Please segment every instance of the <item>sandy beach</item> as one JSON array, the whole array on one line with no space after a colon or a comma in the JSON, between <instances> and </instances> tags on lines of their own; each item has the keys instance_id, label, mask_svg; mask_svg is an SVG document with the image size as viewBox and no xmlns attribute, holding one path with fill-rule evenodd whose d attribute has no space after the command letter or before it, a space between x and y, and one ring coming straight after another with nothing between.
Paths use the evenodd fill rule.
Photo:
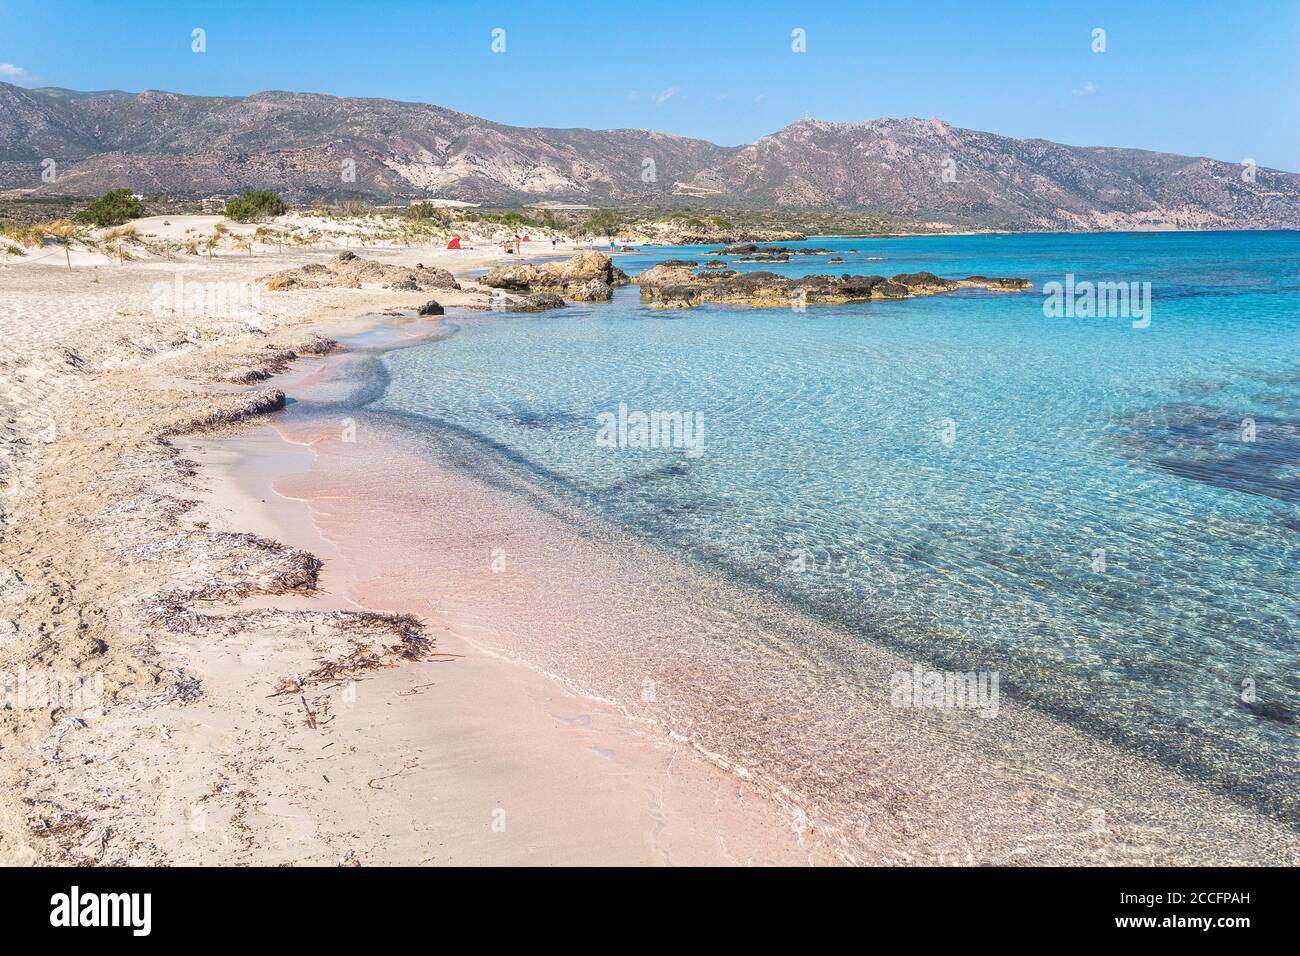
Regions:
<instances>
[{"instance_id":1,"label":"sandy beach","mask_svg":"<svg viewBox=\"0 0 1300 956\"><path fill-rule=\"evenodd\" d=\"M288 399L349 385L345 337L425 335L439 320L410 317L430 297L469 322L490 298L469 276L509 258L484 236L463 251L379 245L348 249L386 264L450 269L463 288L426 293L372 287L261 291L259 278L334 258L338 246L282 251L263 242L206 255L118 261L88 251L8 261L0 267L2 508L0 559L0 672L101 675L104 697L93 706L18 706L0 713L0 860L11 863L376 865L391 864L1279 863L1300 860L1295 831L1113 746L1008 701L995 729L972 714L901 714L860 691L910 663L724 584L561 506L466 474L367 420L344 438L337 423L274 414ZM157 294L181 284L224 283L226 305L214 315L158 309ZM629 615L603 599L593 579L657 591L663 603ZM210 228L217 217L139 222L142 233ZM488 566L493 546L503 541L509 573ZM228 306L257 287L253 311Z\"/></svg>"},{"instance_id":2,"label":"sandy beach","mask_svg":"<svg viewBox=\"0 0 1300 956\"><path fill-rule=\"evenodd\" d=\"M94 706L36 706L36 697L0 713L0 860L9 863L284 863L317 864L436 863L800 863L819 860L819 848L743 784L618 711L455 632L431 610L416 621L368 612L341 595L346 571L301 507L228 478L229 450L210 436L270 407L261 379L322 348L321 337L359 331L385 310L419 307L430 295L374 288L309 290L265 295L256 316L169 314L151 306L160 285L223 283L236 293L270 273L331 259L338 247L293 251L260 244L206 255L121 262L87 251L48 250L0 266L3 521L0 531L0 670L15 675L98 675L104 695ZM387 264L440 266L464 275L508 259L497 244L482 239L464 250L378 248L358 250ZM142 234L181 236L214 225L218 216L137 222ZM484 308L488 293L465 281L465 290L436 293L446 307ZM268 450L282 469L284 448Z\"/></svg>"}]
</instances>

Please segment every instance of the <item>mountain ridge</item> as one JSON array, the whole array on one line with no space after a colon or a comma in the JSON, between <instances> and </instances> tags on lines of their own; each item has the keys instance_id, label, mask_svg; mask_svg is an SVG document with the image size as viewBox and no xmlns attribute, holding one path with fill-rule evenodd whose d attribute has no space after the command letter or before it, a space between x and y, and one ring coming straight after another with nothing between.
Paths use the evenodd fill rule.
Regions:
<instances>
[{"instance_id":1,"label":"mountain ridge","mask_svg":"<svg viewBox=\"0 0 1300 956\"><path fill-rule=\"evenodd\" d=\"M940 119L880 118L857 123L804 118L748 144L727 146L653 130L510 126L433 104L270 90L241 97L193 96L158 90L83 92L50 87L28 89L0 82L0 190L88 197L123 185L137 192L195 198L267 187L300 202L349 198L383 201L437 198L504 206L548 202L622 206L819 209L860 213L929 227L1034 229L1215 228L1300 228L1300 174L1128 147L1070 146L1039 138L1021 139L951 126ZM56 181L42 181L42 162L56 163Z\"/></svg>"}]
</instances>

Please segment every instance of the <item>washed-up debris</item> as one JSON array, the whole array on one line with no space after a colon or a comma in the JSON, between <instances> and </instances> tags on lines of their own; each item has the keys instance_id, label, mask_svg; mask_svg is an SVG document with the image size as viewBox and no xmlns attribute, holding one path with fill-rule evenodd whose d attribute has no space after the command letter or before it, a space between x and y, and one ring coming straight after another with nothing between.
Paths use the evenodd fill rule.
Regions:
<instances>
[{"instance_id":1,"label":"washed-up debris","mask_svg":"<svg viewBox=\"0 0 1300 956\"><path fill-rule=\"evenodd\" d=\"M201 681L189 675L181 669L174 669L171 673L174 681L167 685L162 692L135 704L129 709L133 712L139 712L178 702L183 706L197 701L202 695Z\"/></svg>"}]
</instances>

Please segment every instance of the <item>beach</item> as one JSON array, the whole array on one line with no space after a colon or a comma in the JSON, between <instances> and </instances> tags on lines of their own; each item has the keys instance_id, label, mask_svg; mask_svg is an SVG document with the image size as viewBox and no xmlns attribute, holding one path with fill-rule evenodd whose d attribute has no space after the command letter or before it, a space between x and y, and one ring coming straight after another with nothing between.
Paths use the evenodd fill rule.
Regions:
<instances>
[{"instance_id":1,"label":"beach","mask_svg":"<svg viewBox=\"0 0 1300 956\"><path fill-rule=\"evenodd\" d=\"M0 266L5 394L0 613L8 629L0 669L103 674L104 700L93 708L17 708L3 713L0 857L10 863L507 864L1137 864L1296 862L1300 846L1294 829L1157 764L1009 699L992 722L973 712L898 711L877 691L914 662L896 651L864 644L772 596L744 590L669 547L656 547L508 472L460 468L471 453L450 438L438 443L356 400L376 356L437 335L440 322L411 312L434 296L456 322L472 323L491 301L470 275L511 258L485 239L462 251L377 246L352 250L388 264L448 268L464 287L431 294L363 287L257 292L257 315L169 314L151 306L161 283L234 283L231 302L265 275L331 259L339 248L114 263L87 256Z\"/></svg>"},{"instance_id":2,"label":"beach","mask_svg":"<svg viewBox=\"0 0 1300 956\"><path fill-rule=\"evenodd\" d=\"M257 317L171 315L150 307L161 283L249 285L269 273L334 257L338 248L282 253L262 246L255 253L120 263L84 252L37 261L12 261L2 267L4 430L0 670L15 675L97 675L103 699L47 708L33 698L2 713L0 856L7 863L193 864L566 863L800 863L818 859L818 849L747 788L618 711L450 631L433 611L421 614L427 638L410 661L401 623L368 614L329 587L343 571L292 501L258 499L223 474L230 453L191 436L242 418L261 386L237 383L283 367L286 349L309 355L323 336L360 331L385 310L420 306L429 296L377 289L327 289L268 296ZM419 261L465 273L507 260L496 243L480 242L476 250L372 249L363 254L407 267ZM487 292L438 292L442 304L484 308ZM350 662L334 680L302 678L339 658ZM322 584L317 587L308 548L321 549ZM219 218L174 219L178 232ZM164 231L161 223L145 220L141 231Z\"/></svg>"}]
</instances>

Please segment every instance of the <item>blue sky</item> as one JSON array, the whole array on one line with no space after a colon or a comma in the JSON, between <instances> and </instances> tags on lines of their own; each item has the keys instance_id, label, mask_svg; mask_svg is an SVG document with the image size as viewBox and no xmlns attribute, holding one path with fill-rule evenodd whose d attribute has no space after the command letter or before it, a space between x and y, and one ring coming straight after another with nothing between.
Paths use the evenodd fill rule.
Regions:
<instances>
[{"instance_id":1,"label":"blue sky","mask_svg":"<svg viewBox=\"0 0 1300 956\"><path fill-rule=\"evenodd\" d=\"M1121 2L818 2L612 2L335 2L302 3L0 0L0 81L85 89L165 89L184 93L238 95L273 88L430 102L517 125L654 128L729 144L751 141L806 115L845 122L885 116L941 117L953 125L1075 144L1143 147L1300 171L1300 0ZM191 52L191 30L206 30L207 53ZM505 29L505 53L492 53L492 30ZM791 31L805 30L806 53L793 53ZM1091 51L1095 27L1106 30L1106 52Z\"/></svg>"}]
</instances>

